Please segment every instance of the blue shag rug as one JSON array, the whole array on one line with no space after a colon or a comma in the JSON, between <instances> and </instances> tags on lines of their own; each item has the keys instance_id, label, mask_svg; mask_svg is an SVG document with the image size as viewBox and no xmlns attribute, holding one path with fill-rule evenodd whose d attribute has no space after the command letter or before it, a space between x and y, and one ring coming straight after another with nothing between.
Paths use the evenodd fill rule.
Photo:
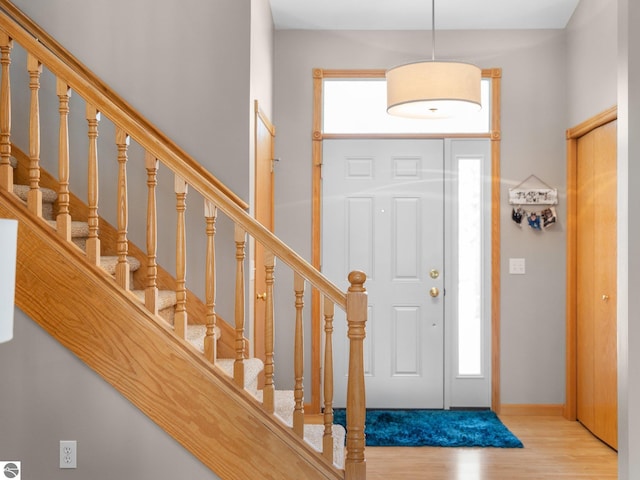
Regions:
<instances>
[{"instance_id":1,"label":"blue shag rug","mask_svg":"<svg viewBox=\"0 0 640 480\"><path fill-rule=\"evenodd\" d=\"M478 447L523 448L522 442L507 429L494 412L487 410L476 411L466 410L396 410L368 409L366 413L365 432L367 446L400 446L404 447L425 446L448 447ZM340 424L346 427L346 414L344 409L334 409L334 423Z\"/></svg>"}]
</instances>

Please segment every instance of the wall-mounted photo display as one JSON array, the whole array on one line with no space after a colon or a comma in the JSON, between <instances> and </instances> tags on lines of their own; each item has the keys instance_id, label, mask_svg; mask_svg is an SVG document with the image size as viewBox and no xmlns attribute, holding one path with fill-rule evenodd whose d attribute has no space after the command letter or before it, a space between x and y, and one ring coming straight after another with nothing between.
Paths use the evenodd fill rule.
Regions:
<instances>
[{"instance_id":1,"label":"wall-mounted photo display","mask_svg":"<svg viewBox=\"0 0 640 480\"><path fill-rule=\"evenodd\" d=\"M515 187L509 189L509 204L516 205L512 209L512 219L514 223L521 227L526 218L524 223L534 230L544 230L549 228L557 222L556 210L554 206L558 203L558 196L557 189L551 187L535 175L531 175ZM542 206L549 205L541 210L534 211L524 208L523 205L538 205Z\"/></svg>"}]
</instances>

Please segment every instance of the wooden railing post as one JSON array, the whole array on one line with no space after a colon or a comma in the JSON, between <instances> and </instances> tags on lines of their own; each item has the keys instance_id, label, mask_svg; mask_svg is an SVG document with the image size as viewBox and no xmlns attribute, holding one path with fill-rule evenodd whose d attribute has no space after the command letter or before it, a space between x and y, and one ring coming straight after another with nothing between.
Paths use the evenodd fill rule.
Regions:
<instances>
[{"instance_id":1,"label":"wooden railing post","mask_svg":"<svg viewBox=\"0 0 640 480\"><path fill-rule=\"evenodd\" d=\"M367 276L361 271L354 271L349 274L348 279L351 285L348 290L346 301L346 311L348 327L348 337L350 342L346 417L347 423L345 473L345 480L366 480L365 445L365 436L364 432L366 413L365 382L364 371L364 352L363 345L365 337L365 327L367 319L367 295L364 285Z\"/></svg>"},{"instance_id":2,"label":"wooden railing post","mask_svg":"<svg viewBox=\"0 0 640 480\"><path fill-rule=\"evenodd\" d=\"M333 386L334 381L333 374L333 347L332 343L333 333L334 303L329 299L324 296L324 307L323 305L325 324L324 323L325 337L324 360L324 422L323 445L323 455L331 462L333 462L333 436L332 432L333 426L333 397L334 393Z\"/></svg>"},{"instance_id":3,"label":"wooden railing post","mask_svg":"<svg viewBox=\"0 0 640 480\"><path fill-rule=\"evenodd\" d=\"M118 228L117 249L118 259L116 267L116 281L124 290L129 290L130 286L130 266L127 258L128 254L128 241L127 237L128 225L128 196L127 173L126 165L128 160L127 151L130 142L130 138L124 130L116 126L116 143L118 152L117 157L119 168L118 174L117 209Z\"/></svg>"},{"instance_id":4,"label":"wooden railing post","mask_svg":"<svg viewBox=\"0 0 640 480\"><path fill-rule=\"evenodd\" d=\"M206 331L204 341L204 353L206 358L211 362L215 364L217 356L217 340L215 330L217 321L215 309L216 285L215 244L215 224L217 216L217 207L210 201L205 199L204 208L207 240L205 274L205 300L207 309L206 318Z\"/></svg>"},{"instance_id":5,"label":"wooden railing post","mask_svg":"<svg viewBox=\"0 0 640 480\"><path fill-rule=\"evenodd\" d=\"M147 270L145 290L145 305L148 311L154 315L158 315L157 262L156 264L157 252L157 218L156 195L158 165L158 161L150 152L145 152L145 165L147 172L147 185L148 189L147 212L146 244L147 246Z\"/></svg>"},{"instance_id":6,"label":"wooden railing post","mask_svg":"<svg viewBox=\"0 0 640 480\"><path fill-rule=\"evenodd\" d=\"M305 286L304 278L296 272L294 273L295 310L296 308L294 348L294 374L295 378L294 393L295 404L293 418L293 431L301 437L304 437L304 390L303 386L304 372L304 333L303 324L304 290Z\"/></svg>"},{"instance_id":7,"label":"wooden railing post","mask_svg":"<svg viewBox=\"0 0 640 480\"><path fill-rule=\"evenodd\" d=\"M176 205L177 215L176 246L176 302L174 322L174 329L176 334L181 338L185 338L187 326L186 294L186 222L185 218L186 202L186 197L188 190L187 183L180 176L176 175L174 183L177 203Z\"/></svg>"},{"instance_id":8,"label":"wooden railing post","mask_svg":"<svg viewBox=\"0 0 640 480\"><path fill-rule=\"evenodd\" d=\"M27 198L27 205L30 211L38 217L42 217L42 192L40 189L40 169L39 165L40 149L40 113L39 100L40 78L43 67L36 57L29 53L27 59L27 67L30 78L31 99L30 104L29 137L29 155L30 159L29 170L29 177L30 187Z\"/></svg>"},{"instance_id":9,"label":"wooden railing post","mask_svg":"<svg viewBox=\"0 0 640 480\"><path fill-rule=\"evenodd\" d=\"M237 223L235 227L234 239L236 246L236 273L235 296L235 325L236 333L235 344L234 381L240 388L244 388L244 343L245 305L245 289L244 266L245 255L246 233Z\"/></svg>"},{"instance_id":10,"label":"wooden railing post","mask_svg":"<svg viewBox=\"0 0 640 480\"><path fill-rule=\"evenodd\" d=\"M59 152L58 150L59 174L58 211L57 218L57 233L67 241L71 241L71 218L69 208L70 203L69 184L69 142L68 127L69 101L71 94L71 90L65 82L58 78L56 88L59 99L59 112L60 116L59 131Z\"/></svg>"},{"instance_id":11,"label":"wooden railing post","mask_svg":"<svg viewBox=\"0 0 640 480\"><path fill-rule=\"evenodd\" d=\"M89 143L88 166L88 225L89 231L86 246L86 251L89 261L96 265L100 265L100 240L98 234L99 228L98 205L99 194L98 151L97 146L98 130L98 126L101 116L95 105L86 104L86 117L88 124L88 137Z\"/></svg>"},{"instance_id":12,"label":"wooden railing post","mask_svg":"<svg viewBox=\"0 0 640 480\"><path fill-rule=\"evenodd\" d=\"M265 309L265 332L264 330L265 353L264 374L265 374L263 394L263 406L268 413L273 413L275 408L274 362L274 301L273 297L274 291L274 281L275 259L273 252L265 249L265 284L266 288Z\"/></svg>"},{"instance_id":13,"label":"wooden railing post","mask_svg":"<svg viewBox=\"0 0 640 480\"><path fill-rule=\"evenodd\" d=\"M4 32L0 32L0 60L2 76L0 87L0 188L10 192L13 192L13 170L10 162L11 152L11 143L10 139L11 127L11 94L10 71L11 58L10 53L13 46L13 40Z\"/></svg>"}]
</instances>

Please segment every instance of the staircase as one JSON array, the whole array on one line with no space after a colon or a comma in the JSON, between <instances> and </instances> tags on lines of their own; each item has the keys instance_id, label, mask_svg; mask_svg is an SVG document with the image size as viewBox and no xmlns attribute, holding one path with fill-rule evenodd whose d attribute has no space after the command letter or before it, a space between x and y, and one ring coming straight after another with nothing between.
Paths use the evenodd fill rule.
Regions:
<instances>
[{"instance_id":1,"label":"staircase","mask_svg":"<svg viewBox=\"0 0 640 480\"><path fill-rule=\"evenodd\" d=\"M7 0L0 0L0 217L19 219L16 305L86 363L219 476L232 479L287 478L365 479L363 338L367 306L363 272L351 272L349 291L343 292L246 213L247 205L111 90ZM324 332L323 407L319 423L310 422L304 405L304 295L309 285L318 291L323 305ZM293 272L293 285L283 286L293 291L294 371L293 390L278 390L275 385L274 336L276 316L274 301L276 259ZM263 246L267 287L265 301L265 361L248 357L248 341L244 336L246 321L245 249L249 238ZM346 310L350 345L347 429L333 424L333 378L332 327L334 307ZM113 226L98 214L98 134L101 122L113 122L117 152L117 226ZM173 173L176 215L175 276L158 265L157 173L159 164ZM147 202L145 218L129 221L127 164L136 161L145 165L146 179ZM80 134L88 141L88 190L85 202L68 190L73 164L68 148ZM189 255L186 240L186 203L195 194L204 202L205 251ZM30 95L29 105L11 105L11 57L17 49L26 56ZM55 128L59 135L56 179L40 166L40 128ZM40 125L40 82L45 74L53 79L58 100L58 123ZM12 142L11 117L14 107L29 110L29 145L17 145ZM193 255L205 263L204 300L187 288L186 268ZM87 131L69 132L69 104L72 91L86 103ZM221 245L236 256L234 271L217 271L216 253ZM146 225L146 244L143 250L127 238L131 223ZM234 279L234 299L217 299L216 278ZM232 302L234 315L232 324L219 317L216 307L226 301ZM225 216L231 231L216 232L219 216ZM133 142L144 155L133 159Z\"/></svg>"}]
</instances>

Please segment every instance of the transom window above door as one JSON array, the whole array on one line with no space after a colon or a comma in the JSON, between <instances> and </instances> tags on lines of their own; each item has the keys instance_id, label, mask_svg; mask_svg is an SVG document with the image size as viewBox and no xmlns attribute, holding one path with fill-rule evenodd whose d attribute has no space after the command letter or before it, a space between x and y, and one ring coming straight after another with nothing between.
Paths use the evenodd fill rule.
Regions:
<instances>
[{"instance_id":1,"label":"transom window above door","mask_svg":"<svg viewBox=\"0 0 640 480\"><path fill-rule=\"evenodd\" d=\"M386 82L385 78L357 79L341 78L343 79L324 79L323 90L323 133L328 134L427 134L434 133L443 134L452 133L477 134L490 132L491 104L490 92L491 80L487 78L482 78L481 91L482 108L479 112L460 118L434 119L397 118L386 113Z\"/></svg>"}]
</instances>

